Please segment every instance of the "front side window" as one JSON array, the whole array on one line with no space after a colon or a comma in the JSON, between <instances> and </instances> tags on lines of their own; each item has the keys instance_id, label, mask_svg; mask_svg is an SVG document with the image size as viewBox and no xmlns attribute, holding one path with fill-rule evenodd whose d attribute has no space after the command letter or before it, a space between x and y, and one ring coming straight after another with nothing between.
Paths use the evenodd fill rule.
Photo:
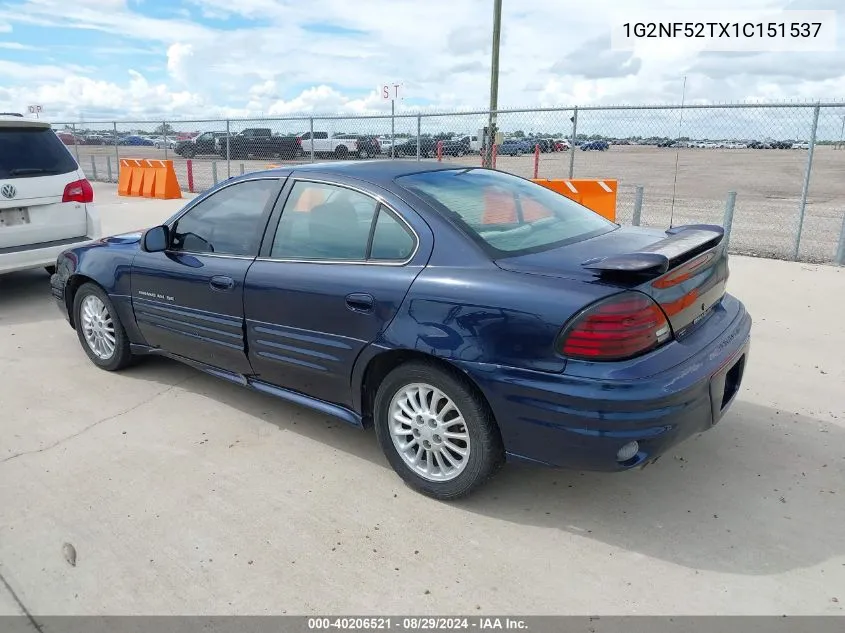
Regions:
<instances>
[{"instance_id":1,"label":"front side window","mask_svg":"<svg viewBox=\"0 0 845 633\"><path fill-rule=\"evenodd\" d=\"M262 179L242 182L224 188L200 202L177 221L172 230L171 250L190 252L245 256L256 256L264 226L263 219L266 206L278 186L278 179Z\"/></svg>"},{"instance_id":2,"label":"front side window","mask_svg":"<svg viewBox=\"0 0 845 633\"><path fill-rule=\"evenodd\" d=\"M541 250L588 238L613 230L617 226L596 213L558 193L524 179L499 171L472 168L423 172L397 178L396 182L431 203L434 208L451 220L495 256L503 257Z\"/></svg>"},{"instance_id":3,"label":"front side window","mask_svg":"<svg viewBox=\"0 0 845 633\"><path fill-rule=\"evenodd\" d=\"M337 185L300 181L295 183L285 204L271 250L271 258L293 260L362 262L370 260L385 261L404 261L410 256L416 245L415 239L406 226L376 200L368 195Z\"/></svg>"}]
</instances>

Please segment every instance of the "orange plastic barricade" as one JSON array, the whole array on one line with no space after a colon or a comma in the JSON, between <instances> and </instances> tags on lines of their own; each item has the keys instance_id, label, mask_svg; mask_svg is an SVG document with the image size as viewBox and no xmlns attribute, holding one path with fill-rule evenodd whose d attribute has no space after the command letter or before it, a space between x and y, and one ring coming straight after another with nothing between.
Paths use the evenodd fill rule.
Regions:
<instances>
[{"instance_id":1,"label":"orange plastic barricade","mask_svg":"<svg viewBox=\"0 0 845 633\"><path fill-rule=\"evenodd\" d=\"M129 196L140 197L142 194L142 190L146 171L144 161L136 159L130 159L132 174L129 192Z\"/></svg>"},{"instance_id":2,"label":"orange plastic barricade","mask_svg":"<svg viewBox=\"0 0 845 633\"><path fill-rule=\"evenodd\" d=\"M154 198L156 178L157 174L150 160L143 160L142 163L144 172L143 183L141 191L141 196L147 198Z\"/></svg>"},{"instance_id":3,"label":"orange plastic barricade","mask_svg":"<svg viewBox=\"0 0 845 633\"><path fill-rule=\"evenodd\" d=\"M154 179L153 193L152 197L159 199L182 199L181 189L176 176L172 160L148 160L149 167L147 173L148 178L151 174Z\"/></svg>"},{"instance_id":4,"label":"orange plastic barricade","mask_svg":"<svg viewBox=\"0 0 845 633\"><path fill-rule=\"evenodd\" d=\"M132 162L128 159L119 159L119 166L118 189L118 195L123 196L129 196L132 178L134 174Z\"/></svg>"},{"instance_id":5,"label":"orange plastic barricade","mask_svg":"<svg viewBox=\"0 0 845 633\"><path fill-rule=\"evenodd\" d=\"M612 221L616 221L616 211L618 184L618 180L594 179L531 179L536 183L567 197L583 205L606 218Z\"/></svg>"},{"instance_id":6,"label":"orange plastic barricade","mask_svg":"<svg viewBox=\"0 0 845 633\"><path fill-rule=\"evenodd\" d=\"M118 189L118 194L122 196L128 196L163 199L179 199L183 197L177 180L172 160L132 159L120 159L120 167Z\"/></svg>"}]
</instances>

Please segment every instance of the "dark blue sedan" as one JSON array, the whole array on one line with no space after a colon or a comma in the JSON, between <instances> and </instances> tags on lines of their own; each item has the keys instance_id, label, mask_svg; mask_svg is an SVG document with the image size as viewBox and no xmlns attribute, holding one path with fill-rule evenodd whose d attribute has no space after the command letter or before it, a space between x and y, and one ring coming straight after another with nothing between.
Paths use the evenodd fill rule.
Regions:
<instances>
[{"instance_id":1,"label":"dark blue sedan","mask_svg":"<svg viewBox=\"0 0 845 633\"><path fill-rule=\"evenodd\" d=\"M422 492L444 500L464 495L479 486L507 459L580 469L618 471L648 464L678 442L715 426L736 396L748 358L751 319L741 303L725 291L729 268L723 231L719 226L691 225L663 231L619 226L558 194L522 178L493 170L411 160L290 166L229 179L194 200L161 226L109 238L62 253L51 281L52 291L91 360L105 370L119 370L144 354L166 355L232 382L335 416L362 428L373 427L388 460L401 477Z\"/></svg>"}]
</instances>

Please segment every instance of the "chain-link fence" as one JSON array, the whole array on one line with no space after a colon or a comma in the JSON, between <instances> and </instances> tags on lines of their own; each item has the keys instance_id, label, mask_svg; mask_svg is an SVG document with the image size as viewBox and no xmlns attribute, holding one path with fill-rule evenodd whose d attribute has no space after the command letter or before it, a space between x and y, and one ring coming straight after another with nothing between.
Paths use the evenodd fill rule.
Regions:
<instances>
[{"instance_id":1,"label":"chain-link fence","mask_svg":"<svg viewBox=\"0 0 845 633\"><path fill-rule=\"evenodd\" d=\"M600 178L618 181L618 221L658 227L688 223L728 223L733 252L815 262L845 262L845 103L806 104L647 106L592 107L497 111L495 128L503 137L492 153L495 168L530 178ZM54 128L72 149L91 180L117 182L119 158L172 159L183 191L200 192L229 177L281 164L348 159L405 158L480 166L484 159L489 111L353 116L299 116L255 119L54 123Z\"/></svg>"}]
</instances>

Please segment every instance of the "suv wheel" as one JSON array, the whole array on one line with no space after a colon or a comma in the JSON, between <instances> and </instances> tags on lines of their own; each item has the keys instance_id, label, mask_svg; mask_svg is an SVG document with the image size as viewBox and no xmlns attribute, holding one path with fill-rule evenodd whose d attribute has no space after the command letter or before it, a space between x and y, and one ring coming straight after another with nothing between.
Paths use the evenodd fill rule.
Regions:
<instances>
[{"instance_id":1,"label":"suv wheel","mask_svg":"<svg viewBox=\"0 0 845 633\"><path fill-rule=\"evenodd\" d=\"M339 145L335 150L335 157L340 160L347 158L348 154L348 148L343 145Z\"/></svg>"},{"instance_id":2,"label":"suv wheel","mask_svg":"<svg viewBox=\"0 0 845 633\"><path fill-rule=\"evenodd\" d=\"M401 365L388 374L380 386L375 398L374 421L379 443L391 465L404 481L417 490L434 498L446 500L465 496L483 484L504 462L504 451L499 430L486 404L465 381L428 362L415 361Z\"/></svg>"}]
</instances>

